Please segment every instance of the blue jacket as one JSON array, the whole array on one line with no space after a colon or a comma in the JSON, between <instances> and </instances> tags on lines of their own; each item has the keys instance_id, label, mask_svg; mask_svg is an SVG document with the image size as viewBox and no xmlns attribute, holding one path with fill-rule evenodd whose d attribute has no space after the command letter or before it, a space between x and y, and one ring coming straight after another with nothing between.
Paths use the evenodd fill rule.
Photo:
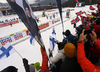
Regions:
<instances>
[{"instance_id":1,"label":"blue jacket","mask_svg":"<svg viewBox=\"0 0 100 72\"><path fill-rule=\"evenodd\" d=\"M67 37L63 39L63 41L64 45L69 42L74 44L76 47L77 39L74 35L68 35Z\"/></svg>"}]
</instances>

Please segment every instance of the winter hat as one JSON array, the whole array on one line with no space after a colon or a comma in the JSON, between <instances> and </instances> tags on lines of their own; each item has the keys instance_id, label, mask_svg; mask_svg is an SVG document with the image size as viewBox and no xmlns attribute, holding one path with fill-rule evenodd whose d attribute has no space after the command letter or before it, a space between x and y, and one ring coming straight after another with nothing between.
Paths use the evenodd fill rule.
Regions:
<instances>
[{"instance_id":1,"label":"winter hat","mask_svg":"<svg viewBox=\"0 0 100 72\"><path fill-rule=\"evenodd\" d=\"M34 65L34 66L38 71L40 68L40 63L38 62L37 61Z\"/></svg>"},{"instance_id":2,"label":"winter hat","mask_svg":"<svg viewBox=\"0 0 100 72\"><path fill-rule=\"evenodd\" d=\"M76 50L76 46L75 48L74 44L70 43L66 43L64 47L64 52L67 57L73 58L75 56Z\"/></svg>"},{"instance_id":3,"label":"winter hat","mask_svg":"<svg viewBox=\"0 0 100 72\"><path fill-rule=\"evenodd\" d=\"M12 66L8 66L8 67L1 71L0 72L17 72L18 69L16 67Z\"/></svg>"},{"instance_id":4,"label":"winter hat","mask_svg":"<svg viewBox=\"0 0 100 72\"><path fill-rule=\"evenodd\" d=\"M71 34L70 30L66 30L66 31L62 33L66 36L67 36Z\"/></svg>"},{"instance_id":5,"label":"winter hat","mask_svg":"<svg viewBox=\"0 0 100 72\"><path fill-rule=\"evenodd\" d=\"M64 44L62 42L58 42L60 43L57 43L59 51L60 50L64 48Z\"/></svg>"},{"instance_id":6,"label":"winter hat","mask_svg":"<svg viewBox=\"0 0 100 72\"><path fill-rule=\"evenodd\" d=\"M35 72L35 69L34 64L30 64L29 66L30 72Z\"/></svg>"}]
</instances>

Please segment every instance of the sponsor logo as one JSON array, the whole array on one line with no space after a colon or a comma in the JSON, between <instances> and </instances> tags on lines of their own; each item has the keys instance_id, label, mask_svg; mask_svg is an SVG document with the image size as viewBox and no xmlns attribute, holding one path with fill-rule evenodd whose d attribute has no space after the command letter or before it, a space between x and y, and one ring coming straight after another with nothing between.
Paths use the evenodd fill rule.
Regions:
<instances>
[{"instance_id":1,"label":"sponsor logo","mask_svg":"<svg viewBox=\"0 0 100 72\"><path fill-rule=\"evenodd\" d=\"M22 33L17 33L19 34L14 35L15 40L17 40L23 37Z\"/></svg>"},{"instance_id":2,"label":"sponsor logo","mask_svg":"<svg viewBox=\"0 0 100 72\"><path fill-rule=\"evenodd\" d=\"M12 42L12 41L11 37L10 37L0 40L0 42L3 46L4 45L8 42Z\"/></svg>"}]
</instances>

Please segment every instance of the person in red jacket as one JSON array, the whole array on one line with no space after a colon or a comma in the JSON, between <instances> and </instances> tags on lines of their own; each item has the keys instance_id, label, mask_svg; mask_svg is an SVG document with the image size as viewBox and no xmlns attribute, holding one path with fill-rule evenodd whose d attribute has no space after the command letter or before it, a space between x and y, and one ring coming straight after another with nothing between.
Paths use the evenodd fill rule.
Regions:
<instances>
[{"instance_id":1,"label":"person in red jacket","mask_svg":"<svg viewBox=\"0 0 100 72\"><path fill-rule=\"evenodd\" d=\"M77 56L78 62L83 70L83 72L100 72L100 66L96 66L89 61L86 57L84 49L84 41L87 35L86 33L84 36L84 31L85 31L84 29L80 35L79 40L77 43L78 47L77 45ZM93 30L91 35L90 33L91 39L94 43L98 45L99 43L100 45L100 40L98 39L97 38L96 34Z\"/></svg>"},{"instance_id":2,"label":"person in red jacket","mask_svg":"<svg viewBox=\"0 0 100 72\"><path fill-rule=\"evenodd\" d=\"M33 64L33 68L32 67L30 67L30 65L28 64L28 60L26 58L23 58L23 64L24 64L24 67L26 72L36 72L39 71L39 72L51 72L49 71L49 67L48 67L48 57L45 51L41 46L41 54L42 54L42 66L41 67L39 62L37 62L35 64ZM37 71L34 70L34 71L32 69L35 68ZM31 69L30 69L31 68ZM31 70L32 70L32 71Z\"/></svg>"},{"instance_id":3,"label":"person in red jacket","mask_svg":"<svg viewBox=\"0 0 100 72\"><path fill-rule=\"evenodd\" d=\"M42 47L41 48L42 60L42 66L40 66L42 72L51 72L49 71L48 62L48 57L46 53Z\"/></svg>"}]
</instances>

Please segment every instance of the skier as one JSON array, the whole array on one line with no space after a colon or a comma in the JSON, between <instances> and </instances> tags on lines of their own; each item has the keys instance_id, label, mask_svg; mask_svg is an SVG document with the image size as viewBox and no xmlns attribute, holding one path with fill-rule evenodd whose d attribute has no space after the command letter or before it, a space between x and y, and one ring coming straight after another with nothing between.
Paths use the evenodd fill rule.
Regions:
<instances>
[{"instance_id":1,"label":"skier","mask_svg":"<svg viewBox=\"0 0 100 72\"><path fill-rule=\"evenodd\" d=\"M12 20L10 20L9 23L12 28L12 22L11 24Z\"/></svg>"},{"instance_id":2,"label":"skier","mask_svg":"<svg viewBox=\"0 0 100 72\"><path fill-rule=\"evenodd\" d=\"M69 8L66 12L66 18L71 18L69 17L70 13L70 10Z\"/></svg>"},{"instance_id":3,"label":"skier","mask_svg":"<svg viewBox=\"0 0 100 72\"><path fill-rule=\"evenodd\" d=\"M38 17L35 17L35 19L38 23L41 22Z\"/></svg>"}]
</instances>

